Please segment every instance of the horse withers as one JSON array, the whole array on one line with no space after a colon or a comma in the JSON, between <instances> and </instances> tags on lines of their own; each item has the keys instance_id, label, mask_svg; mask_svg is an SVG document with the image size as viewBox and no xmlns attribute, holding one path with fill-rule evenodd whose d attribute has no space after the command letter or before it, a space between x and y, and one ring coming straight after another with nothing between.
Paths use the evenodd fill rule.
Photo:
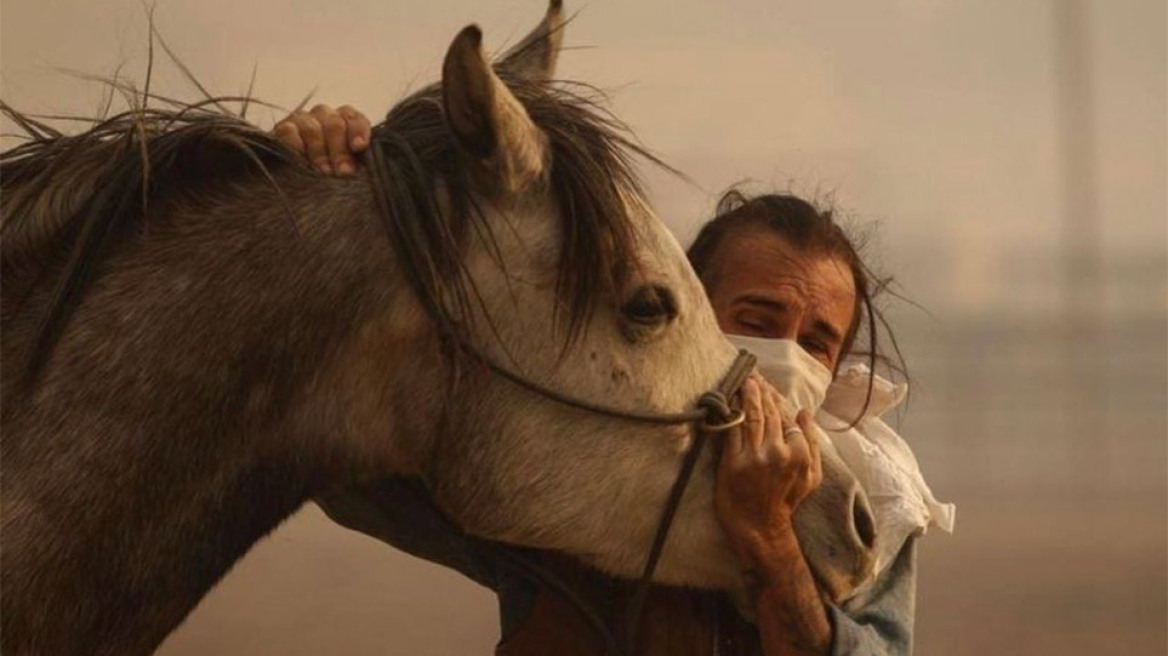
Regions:
<instances>
[{"instance_id":1,"label":"horse withers","mask_svg":"<svg viewBox=\"0 0 1168 656\"><path fill-rule=\"evenodd\" d=\"M691 438L689 427L632 421L558 403L497 375L484 362L615 409L663 414L692 408L735 359L678 244L646 204L629 158L642 153L582 86L551 82L562 26L558 1L543 23L492 68L483 55L478 28L463 29L447 50L442 81L399 102L375 130L373 151L354 180L320 176L270 136L209 104L130 111L69 137L11 111L34 140L0 156L2 195L3 514L1 637L5 654L145 654L151 652L246 550L312 497L364 478L396 473L423 477L441 508L470 532L497 540L564 551L619 577L639 574L668 491ZM707 449L679 508L656 578L664 582L733 589L744 584L713 513L713 461ZM853 537L851 476L825 449L825 483L796 519L819 579L842 588L864 575L867 548Z\"/></svg>"}]
</instances>

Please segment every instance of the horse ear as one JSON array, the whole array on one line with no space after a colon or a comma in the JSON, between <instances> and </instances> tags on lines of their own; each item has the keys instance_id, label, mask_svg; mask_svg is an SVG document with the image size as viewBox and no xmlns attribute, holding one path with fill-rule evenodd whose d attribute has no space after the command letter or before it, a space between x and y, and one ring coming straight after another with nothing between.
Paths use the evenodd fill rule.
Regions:
<instances>
[{"instance_id":1,"label":"horse ear","mask_svg":"<svg viewBox=\"0 0 1168 656\"><path fill-rule=\"evenodd\" d=\"M546 15L536 28L505 54L500 63L501 67L521 78L534 81L546 81L553 77L562 42L565 23L562 8L562 0L551 0Z\"/></svg>"},{"instance_id":2,"label":"horse ear","mask_svg":"<svg viewBox=\"0 0 1168 656\"><path fill-rule=\"evenodd\" d=\"M485 170L504 194L515 194L543 176L547 168L546 160L548 151L546 135L535 125L522 105L490 67L482 48L482 32L477 26L471 25L461 31L450 46L443 65L442 88L444 109L448 124L465 153Z\"/></svg>"}]
</instances>

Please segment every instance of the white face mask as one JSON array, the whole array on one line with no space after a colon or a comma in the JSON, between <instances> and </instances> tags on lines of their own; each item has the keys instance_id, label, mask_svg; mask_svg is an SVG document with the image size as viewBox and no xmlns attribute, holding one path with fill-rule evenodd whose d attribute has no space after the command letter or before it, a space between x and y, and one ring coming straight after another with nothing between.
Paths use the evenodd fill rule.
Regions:
<instances>
[{"instance_id":1,"label":"white face mask","mask_svg":"<svg viewBox=\"0 0 1168 656\"><path fill-rule=\"evenodd\" d=\"M731 343L756 355L758 359L757 367L762 376L769 382L798 410L806 410L814 415L822 403L832 380L832 372L792 340L759 338L728 334L727 337Z\"/></svg>"}]
</instances>

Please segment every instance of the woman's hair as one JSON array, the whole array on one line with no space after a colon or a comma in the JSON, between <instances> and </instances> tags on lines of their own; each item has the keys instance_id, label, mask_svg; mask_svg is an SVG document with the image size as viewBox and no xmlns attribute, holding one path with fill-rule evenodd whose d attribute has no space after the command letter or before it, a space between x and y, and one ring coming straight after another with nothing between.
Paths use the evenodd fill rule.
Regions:
<instances>
[{"instance_id":1,"label":"woman's hair","mask_svg":"<svg viewBox=\"0 0 1168 656\"><path fill-rule=\"evenodd\" d=\"M760 229L780 235L793 247L804 253L840 260L846 264L854 279L856 294L852 320L843 340L838 362L854 352L855 343L862 327L868 347L854 354L867 356L870 370L875 371L878 361L907 379L904 361L894 335L873 299L887 288L892 279L875 275L861 257L862 244L857 245L835 220L831 209L820 209L806 200L788 194L767 194L750 197L733 188L723 194L717 205L715 217L703 226L687 253L692 266L708 292L715 281L717 254L728 236ZM886 334L896 357L895 363L881 355L878 326ZM868 394L871 398L871 380Z\"/></svg>"}]
</instances>

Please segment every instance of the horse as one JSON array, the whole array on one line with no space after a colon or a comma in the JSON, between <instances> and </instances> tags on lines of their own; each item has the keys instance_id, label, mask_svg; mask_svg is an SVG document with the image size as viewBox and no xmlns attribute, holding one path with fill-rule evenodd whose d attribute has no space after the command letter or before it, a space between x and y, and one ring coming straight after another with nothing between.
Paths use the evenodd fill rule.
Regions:
<instances>
[{"instance_id":1,"label":"horse","mask_svg":"<svg viewBox=\"0 0 1168 656\"><path fill-rule=\"evenodd\" d=\"M2 637L5 654L149 654L245 552L308 500L357 481L390 474L420 476L441 508L470 533L507 543L557 550L619 577L639 574L674 476L695 435L685 423L638 420L635 413L665 415L691 409L736 360L681 249L647 203L632 162L646 153L585 86L552 80L564 23L558 0L537 28L493 65L483 53L481 30L472 25L459 32L447 50L440 81L399 101L378 126L358 177L321 176L272 136L209 102L161 108L141 105L68 137L4 106L33 139L0 155L2 398ZM746 586L713 514L714 453L706 449L678 506L654 581L716 588ZM819 579L836 591L865 576L871 545L856 537L855 515L863 500L845 466L827 452L825 483L799 513L798 531ZM571 393L611 412L562 402L515 380Z\"/></svg>"}]
</instances>

